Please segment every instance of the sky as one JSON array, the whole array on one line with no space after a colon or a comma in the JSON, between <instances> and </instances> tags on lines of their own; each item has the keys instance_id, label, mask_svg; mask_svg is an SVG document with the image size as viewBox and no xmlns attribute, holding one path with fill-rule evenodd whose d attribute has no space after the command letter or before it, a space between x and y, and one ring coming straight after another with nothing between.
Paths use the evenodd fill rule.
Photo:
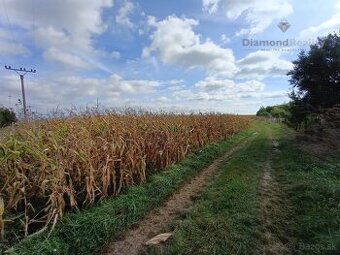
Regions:
<instances>
[{"instance_id":1,"label":"sky","mask_svg":"<svg viewBox=\"0 0 340 255\"><path fill-rule=\"evenodd\" d=\"M21 89L19 76L15 72L6 70L5 65L17 68L37 69L36 74L25 74L27 103L32 111L44 113L57 109L75 107L79 109L99 105L106 108L139 106L151 110L178 111L215 111L227 113L253 114L262 106L284 103L289 101L288 94L291 89L287 73L294 66L291 62L297 58L299 52L321 37L340 30L340 0L257 0L188 0L182 1L160 0L59 0L0 0L0 106L9 107L20 110ZM287 25L284 32L279 24Z\"/></svg>"}]
</instances>

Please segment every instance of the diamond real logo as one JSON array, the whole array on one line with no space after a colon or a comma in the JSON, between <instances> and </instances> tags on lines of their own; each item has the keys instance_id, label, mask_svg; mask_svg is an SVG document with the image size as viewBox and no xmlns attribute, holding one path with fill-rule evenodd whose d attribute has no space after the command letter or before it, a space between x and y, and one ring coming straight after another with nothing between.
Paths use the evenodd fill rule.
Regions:
<instances>
[{"instance_id":1,"label":"diamond real logo","mask_svg":"<svg viewBox=\"0 0 340 255\"><path fill-rule=\"evenodd\" d=\"M279 22L278 26L281 30L282 32L286 32L290 26L289 22L285 19L283 19Z\"/></svg>"}]
</instances>

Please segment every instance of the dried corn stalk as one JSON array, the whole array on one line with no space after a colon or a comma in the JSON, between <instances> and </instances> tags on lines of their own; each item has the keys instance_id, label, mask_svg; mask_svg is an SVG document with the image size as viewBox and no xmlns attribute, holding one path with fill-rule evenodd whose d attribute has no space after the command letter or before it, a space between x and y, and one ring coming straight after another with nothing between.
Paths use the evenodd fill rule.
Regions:
<instances>
[{"instance_id":1,"label":"dried corn stalk","mask_svg":"<svg viewBox=\"0 0 340 255\"><path fill-rule=\"evenodd\" d=\"M100 199L119 194L123 188L141 183L152 173L185 158L190 153L198 150L204 145L222 140L247 127L250 122L249 118L218 114L196 115L173 115L169 114L157 115L128 115L111 114L104 116L99 115L77 116L71 118L53 119L30 123L17 128L0 146L0 193L6 201L6 209L16 212L23 216L17 220L24 223L26 235L32 234L30 229L37 231L36 222L43 226L54 223L63 216L66 210L81 207L88 207ZM1 198L0 211L2 216L4 210L3 201ZM1 216L1 233L3 236L3 221Z\"/></svg>"},{"instance_id":2,"label":"dried corn stalk","mask_svg":"<svg viewBox=\"0 0 340 255\"><path fill-rule=\"evenodd\" d=\"M3 218L4 210L4 201L2 197L0 197L0 240L3 240L4 238L4 222Z\"/></svg>"}]
</instances>

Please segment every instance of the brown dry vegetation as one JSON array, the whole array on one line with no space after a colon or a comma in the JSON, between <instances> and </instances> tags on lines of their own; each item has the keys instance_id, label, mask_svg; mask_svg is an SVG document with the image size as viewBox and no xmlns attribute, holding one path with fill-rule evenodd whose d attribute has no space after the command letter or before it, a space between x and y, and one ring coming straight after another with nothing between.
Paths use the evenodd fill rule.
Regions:
<instances>
[{"instance_id":1,"label":"brown dry vegetation","mask_svg":"<svg viewBox=\"0 0 340 255\"><path fill-rule=\"evenodd\" d=\"M7 212L23 213L16 219L22 225L25 235L36 231L45 225L51 224L62 218L66 210L90 206L99 199L119 194L123 188L143 182L148 175L182 159L189 153L199 149L204 145L224 139L249 126L250 118L225 115L149 115L131 116L112 114L107 116L95 115L70 118L49 120L20 126L0 144L0 197L4 197L5 207Z\"/></svg>"}]
</instances>

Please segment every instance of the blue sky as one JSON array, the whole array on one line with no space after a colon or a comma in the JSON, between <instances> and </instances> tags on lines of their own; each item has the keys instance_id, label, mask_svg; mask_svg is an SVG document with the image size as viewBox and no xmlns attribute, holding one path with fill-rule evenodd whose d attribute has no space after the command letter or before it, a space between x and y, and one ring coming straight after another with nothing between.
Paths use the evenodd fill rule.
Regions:
<instances>
[{"instance_id":1,"label":"blue sky","mask_svg":"<svg viewBox=\"0 0 340 255\"><path fill-rule=\"evenodd\" d=\"M323 36L340 29L340 2L336 0L323 1L319 0L294 1L286 0L265 0L261 1L247 0L195 0L177 1L88 0L34 0L30 1L8 0L0 0L0 66L9 65L16 67L36 68L38 73L26 75L27 100L32 110L44 113L57 108L95 106L98 97L101 107L141 106L150 109L178 111L196 110L246 114L255 113L260 106L287 102L290 86L286 74L292 67L291 61L296 59L299 50L309 47L306 41L315 41L317 36ZM0 68L0 105L14 107L21 95L19 75ZM283 41L287 39L299 42L304 46L291 45L287 47L274 46L244 46L245 40L262 41ZM291 25L286 32L282 32L277 25L284 19Z\"/></svg>"}]
</instances>

